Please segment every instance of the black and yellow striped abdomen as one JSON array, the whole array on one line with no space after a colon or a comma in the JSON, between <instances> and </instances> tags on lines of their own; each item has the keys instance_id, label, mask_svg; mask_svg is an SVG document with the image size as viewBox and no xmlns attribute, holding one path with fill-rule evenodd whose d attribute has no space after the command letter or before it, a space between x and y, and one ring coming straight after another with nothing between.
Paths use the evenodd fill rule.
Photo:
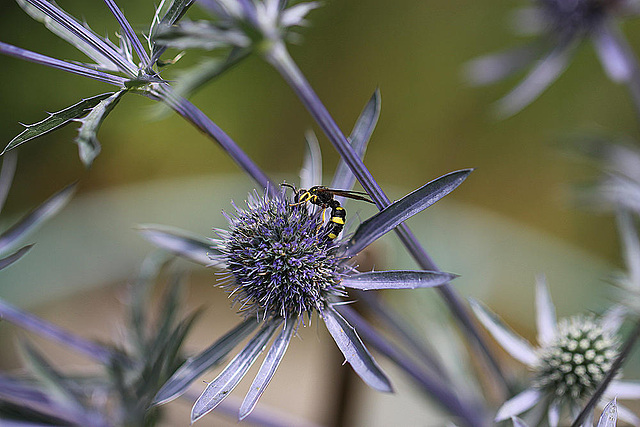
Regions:
<instances>
[{"instance_id":1,"label":"black and yellow striped abdomen","mask_svg":"<svg viewBox=\"0 0 640 427\"><path fill-rule=\"evenodd\" d=\"M331 203L329 203L329 207L331 207L331 216L327 225L327 237L332 240L338 237L338 236L343 229L345 224L346 214L346 210L335 200L331 200Z\"/></svg>"}]
</instances>

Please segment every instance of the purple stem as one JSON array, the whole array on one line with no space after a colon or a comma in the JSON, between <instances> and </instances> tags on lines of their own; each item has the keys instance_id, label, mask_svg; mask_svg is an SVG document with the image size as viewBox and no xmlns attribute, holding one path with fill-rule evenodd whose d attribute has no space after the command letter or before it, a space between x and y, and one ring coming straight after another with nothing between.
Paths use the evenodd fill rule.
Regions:
<instances>
[{"instance_id":1,"label":"purple stem","mask_svg":"<svg viewBox=\"0 0 640 427\"><path fill-rule=\"evenodd\" d=\"M151 66L149 56L139 40L130 24L120 9L116 4L114 0L104 0L106 4L120 25L126 36L132 44L141 62L146 66Z\"/></svg>"},{"instance_id":2,"label":"purple stem","mask_svg":"<svg viewBox=\"0 0 640 427\"><path fill-rule=\"evenodd\" d=\"M451 413L460 417L468 426L481 426L486 425L483 420L482 412L467 403L463 403L450 389L438 379L433 377L418 366L395 346L383 337L351 307L342 304L337 309L351 325L355 327L359 335L370 345L388 358L392 360L426 391Z\"/></svg>"},{"instance_id":3,"label":"purple stem","mask_svg":"<svg viewBox=\"0 0 640 427\"><path fill-rule=\"evenodd\" d=\"M43 65L69 72L82 76L87 77L114 85L122 88L127 79L72 63L47 56L14 46L6 43L0 42L0 53Z\"/></svg>"},{"instance_id":4,"label":"purple stem","mask_svg":"<svg viewBox=\"0 0 640 427\"><path fill-rule=\"evenodd\" d=\"M181 116L190 122L208 136L217 141L220 145L242 169L246 172L257 182L260 187L269 191L273 191L277 188L270 179L236 143L219 127L206 115L185 98L175 95L168 86L162 85L158 90L157 96L162 100Z\"/></svg>"},{"instance_id":5,"label":"purple stem","mask_svg":"<svg viewBox=\"0 0 640 427\"><path fill-rule=\"evenodd\" d=\"M572 423L571 427L580 427L598 402L612 380L616 378L618 372L626 358L631 351L634 345L640 336L640 320L638 320L634 329L629 336L629 337L620 353L614 361L604 380L598 385L598 387L576 419Z\"/></svg>"},{"instance_id":6,"label":"purple stem","mask_svg":"<svg viewBox=\"0 0 640 427\"><path fill-rule=\"evenodd\" d=\"M338 152L348 165L353 173L380 210L388 206L390 201L350 144L304 76L288 53L283 42L275 42L270 49L264 50L264 57L281 75L298 96L309 112L323 130ZM471 343L475 343L485 356L491 367L506 389L508 384L500 366L483 339L462 300L450 285L446 284L437 288L452 312L459 321L469 338ZM422 269L440 271L410 230L405 224L401 224L395 230L411 255Z\"/></svg>"},{"instance_id":7,"label":"purple stem","mask_svg":"<svg viewBox=\"0 0 640 427\"><path fill-rule=\"evenodd\" d=\"M107 366L111 364L113 359L121 356L119 353L90 341L84 339L67 331L32 314L13 306L1 299L0 300L0 318L8 321L22 328L30 331L48 339L55 341L65 346L73 349Z\"/></svg>"},{"instance_id":8,"label":"purple stem","mask_svg":"<svg viewBox=\"0 0 640 427\"><path fill-rule=\"evenodd\" d=\"M382 301L378 292L371 292L355 291L354 295L358 300L362 301L375 313L376 317L383 321L393 334L398 336L401 341L413 352L415 359L423 361L430 369L432 369L445 379L447 374L443 366L430 349L425 346L422 341L411 332L411 328L401 319L395 311L389 309L388 305Z\"/></svg>"}]
</instances>

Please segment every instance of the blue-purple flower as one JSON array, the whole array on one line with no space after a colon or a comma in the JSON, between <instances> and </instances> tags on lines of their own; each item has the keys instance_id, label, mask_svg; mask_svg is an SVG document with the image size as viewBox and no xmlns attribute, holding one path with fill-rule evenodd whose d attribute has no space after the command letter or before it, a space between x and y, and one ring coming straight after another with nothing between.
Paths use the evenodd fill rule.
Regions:
<instances>
[{"instance_id":1,"label":"blue-purple flower","mask_svg":"<svg viewBox=\"0 0 640 427\"><path fill-rule=\"evenodd\" d=\"M330 239L322 208L302 203L282 191L250 194L245 207L235 206L236 212L228 215L229 230L216 230L218 235L211 246L195 236L185 236L181 231L153 226L142 226L143 235L156 244L195 261L202 262L204 251L208 254L211 264L224 269L222 286L229 290L245 319L238 327L183 365L156 396L156 404L165 403L179 396L191 382L224 357L236 345L255 330L259 329L244 348L205 389L192 409L192 421L197 420L213 409L234 389L263 350L272 336L277 335L240 409L241 420L252 411L283 357L292 337L305 319L319 314L347 361L366 383L377 390L388 392L392 390L390 382L371 356L354 329L338 312L348 288L363 290L382 289L401 289L436 286L449 282L456 275L433 271L384 271L358 272L351 259L364 248L411 216L434 203L457 187L469 174L471 170L462 170L445 175L416 190L362 223L352 235L336 239ZM320 174L317 143L309 140L311 149L303 170L302 183L305 189L318 182ZM353 175L342 165L333 183L344 183L339 188L349 190L353 184Z\"/></svg>"},{"instance_id":2,"label":"blue-purple flower","mask_svg":"<svg viewBox=\"0 0 640 427\"><path fill-rule=\"evenodd\" d=\"M521 414L541 404L546 413L548 424L553 427L558 425L568 410L569 417L574 418L604 379L619 353L620 342L618 332L623 320L623 310L616 306L600 317L592 315L578 315L556 321L555 310L545 282L542 278L537 281L536 294L538 345L537 349L515 333L487 308L472 300L472 307L477 317L503 348L515 358L529 367L532 372L530 387L504 403L496 414L495 421L502 421ZM613 380L604 392L604 399L640 399L640 382ZM617 405L619 418L638 426L640 418L622 406ZM586 424L593 425L593 413Z\"/></svg>"},{"instance_id":3,"label":"blue-purple flower","mask_svg":"<svg viewBox=\"0 0 640 427\"><path fill-rule=\"evenodd\" d=\"M519 33L537 36L531 43L501 53L484 56L469 62L465 71L468 80L473 84L481 85L494 83L529 66L529 71L525 78L509 93L497 102L498 113L504 116L515 114L532 102L563 73L576 49L585 40L591 40L601 63L608 76L615 82L628 82L632 77L636 63L631 50L623 36L619 32L615 18L637 14L639 10L637 0L532 0L530 6L519 9L515 15L514 26Z\"/></svg>"}]
</instances>

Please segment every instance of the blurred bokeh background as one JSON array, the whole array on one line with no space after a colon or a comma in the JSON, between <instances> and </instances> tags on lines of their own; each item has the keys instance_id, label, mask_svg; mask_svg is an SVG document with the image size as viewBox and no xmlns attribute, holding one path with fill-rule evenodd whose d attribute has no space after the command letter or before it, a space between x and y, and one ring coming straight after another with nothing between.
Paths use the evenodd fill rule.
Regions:
<instances>
[{"instance_id":1,"label":"blurred bokeh background","mask_svg":"<svg viewBox=\"0 0 640 427\"><path fill-rule=\"evenodd\" d=\"M290 48L293 56L343 130L348 131L376 87L382 93L382 114L364 161L393 199L449 171L470 167L477 168L469 179L445 201L410 223L443 269L462 274L456 285L464 296L479 296L512 322L520 333L533 338L533 287L535 273L546 273L561 316L605 305L610 288L602 280L610 270L622 267L613 218L576 208L571 187L596 175L595 169L566 151L566 143L581 133L638 139L638 120L625 89L607 80L589 44L582 45L567 72L534 103L510 119L496 120L491 114L491 104L509 91L522 75L490 87L476 89L465 84L460 69L472 58L523 43L509 29L510 10L517 2L506 0L427 2L409 0L327 1L311 15L300 44ZM135 272L135 267L150 248L131 228L137 223L158 221L210 236L210 227L224 225L221 209L230 209L229 200L242 201L253 185L221 149L180 118L159 109L150 99L127 95L103 125L98 137L104 148L89 171L82 167L72 140L77 130L72 125L24 145L20 150L18 170L2 222L35 205L71 181L79 180L79 192L66 213L33 238L40 243L30 255L0 277L0 295L20 304L43 307L53 321L60 318L54 304L63 295L104 284L116 284ZM257 58L250 58L196 94L191 100L227 132L266 171L279 179L295 182L304 150L304 132L311 127L318 132L327 175L332 172L339 158L293 94L270 67ZM107 85L11 58L0 56L0 144L6 144L23 129L19 123L32 123L85 97L112 90ZM13 1L0 2L0 40L52 56L82 61L80 54L26 15ZM88 22L95 32L111 35L119 28L101 0L59 0L58 5ZM380 268L412 267L393 236L378 245ZM120 5L135 28L144 32L154 11L152 1L129 1ZM176 71L198 62L200 52L190 52L162 77L178 78ZM640 36L640 23L631 21L623 27L631 41ZM349 218L366 217L369 208L352 205ZM404 304L397 293L393 303ZM334 352L330 363L340 364ZM424 304L439 305L435 298Z\"/></svg>"}]
</instances>

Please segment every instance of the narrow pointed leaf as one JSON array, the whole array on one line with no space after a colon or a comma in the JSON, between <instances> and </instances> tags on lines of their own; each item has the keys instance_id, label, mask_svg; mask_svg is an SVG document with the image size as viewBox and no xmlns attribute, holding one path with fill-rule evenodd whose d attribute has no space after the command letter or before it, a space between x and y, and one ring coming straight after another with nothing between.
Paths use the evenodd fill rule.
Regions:
<instances>
[{"instance_id":1,"label":"narrow pointed leaf","mask_svg":"<svg viewBox=\"0 0 640 427\"><path fill-rule=\"evenodd\" d=\"M218 250L211 248L211 242L207 239L184 230L177 228L153 224L144 224L137 227L137 229L144 238L155 245L174 254L187 259L201 265L207 266L212 264L211 256L220 254Z\"/></svg>"},{"instance_id":2,"label":"narrow pointed leaf","mask_svg":"<svg viewBox=\"0 0 640 427\"><path fill-rule=\"evenodd\" d=\"M103 121L118 103L122 96L126 91L122 90L112 94L109 98L100 101L84 118L78 120L82 123L81 124L78 135L74 141L78 146L80 159L86 167L90 166L95 158L99 153L101 149L98 141L96 135Z\"/></svg>"},{"instance_id":3,"label":"narrow pointed leaf","mask_svg":"<svg viewBox=\"0 0 640 427\"><path fill-rule=\"evenodd\" d=\"M256 328L258 324L253 318L249 318L240 324L218 340L213 344L202 352L186 361L172 376L156 394L153 404L157 405L170 402L184 393L190 384L211 367L219 363L230 351L250 334Z\"/></svg>"},{"instance_id":4,"label":"narrow pointed leaf","mask_svg":"<svg viewBox=\"0 0 640 427\"><path fill-rule=\"evenodd\" d=\"M122 71L134 77L137 73L137 67L111 45L97 35L86 26L81 24L56 5L45 0L17 0L18 4L30 15L36 20L43 23L45 27L61 38L68 42L96 62L100 68L111 71Z\"/></svg>"},{"instance_id":5,"label":"narrow pointed leaf","mask_svg":"<svg viewBox=\"0 0 640 427\"><path fill-rule=\"evenodd\" d=\"M349 242L346 251L346 256L352 256L358 253L370 244L414 215L429 207L454 190L465 180L472 170L467 169L449 173L430 182L395 202L362 223Z\"/></svg>"},{"instance_id":6,"label":"narrow pointed leaf","mask_svg":"<svg viewBox=\"0 0 640 427\"><path fill-rule=\"evenodd\" d=\"M5 155L2 160L2 167L0 170L0 211L1 213L7 198L12 183L16 168L17 162L17 152Z\"/></svg>"},{"instance_id":7,"label":"narrow pointed leaf","mask_svg":"<svg viewBox=\"0 0 640 427\"><path fill-rule=\"evenodd\" d=\"M34 230L38 226L59 212L67 203L75 190L75 184L71 184L59 192L55 194L45 202L22 218L15 224L0 235L0 253L4 253L17 245L26 235Z\"/></svg>"},{"instance_id":8,"label":"narrow pointed leaf","mask_svg":"<svg viewBox=\"0 0 640 427\"><path fill-rule=\"evenodd\" d=\"M21 408L25 408L50 418L68 422L69 424L78 425L85 420L79 420L74 418L75 414L71 414L69 410L60 405L42 390L20 380L19 379L0 374L0 400L4 403L10 403ZM14 424L18 426L29 426L32 424ZM12 424L7 425L12 427Z\"/></svg>"},{"instance_id":9,"label":"narrow pointed leaf","mask_svg":"<svg viewBox=\"0 0 640 427\"><path fill-rule=\"evenodd\" d=\"M87 340L62 329L55 325L25 311L13 306L0 298L0 318L10 322L22 328L32 332L47 339L57 342L66 347L74 350L106 365L110 364L114 358L122 357L121 355L108 348Z\"/></svg>"},{"instance_id":10,"label":"narrow pointed leaf","mask_svg":"<svg viewBox=\"0 0 640 427\"><path fill-rule=\"evenodd\" d=\"M206 58L200 64L195 66L188 70L181 72L177 81L173 86L175 94L187 98L207 83L225 73L248 56L253 50L249 48L233 48L225 58Z\"/></svg>"},{"instance_id":11,"label":"narrow pointed leaf","mask_svg":"<svg viewBox=\"0 0 640 427\"><path fill-rule=\"evenodd\" d=\"M369 141L377 123L380 114L381 102L380 92L377 88L361 113L350 135L349 140L354 151L359 158L363 158ZM331 187L336 189L351 190L355 182L355 177L346 162L341 158L338 164ZM336 198L340 201L343 198Z\"/></svg>"},{"instance_id":12,"label":"narrow pointed leaf","mask_svg":"<svg viewBox=\"0 0 640 427\"><path fill-rule=\"evenodd\" d=\"M119 76L113 75L97 70L93 69L67 61L57 59L31 51L14 46L6 43L0 42L0 53L20 59L50 67L111 84L120 87L128 80Z\"/></svg>"},{"instance_id":13,"label":"narrow pointed leaf","mask_svg":"<svg viewBox=\"0 0 640 427\"><path fill-rule=\"evenodd\" d=\"M632 60L634 53L629 51L630 49L617 27L610 25L605 21L594 29L591 33L595 50L604 69L607 74L612 81L619 83L627 82L632 77L633 73L634 65Z\"/></svg>"},{"instance_id":14,"label":"narrow pointed leaf","mask_svg":"<svg viewBox=\"0 0 640 427\"><path fill-rule=\"evenodd\" d=\"M527 45L502 52L479 57L470 61L465 64L462 72L465 79L469 84L478 86L492 84L501 80L523 69L530 64L539 53L540 46L532 45Z\"/></svg>"},{"instance_id":15,"label":"narrow pointed leaf","mask_svg":"<svg viewBox=\"0 0 640 427\"><path fill-rule=\"evenodd\" d=\"M500 407L496 415L495 422L504 420L516 415L520 414L534 406L542 397L541 392L535 389L527 389L507 401Z\"/></svg>"},{"instance_id":16,"label":"narrow pointed leaf","mask_svg":"<svg viewBox=\"0 0 640 427\"><path fill-rule=\"evenodd\" d=\"M496 112L502 117L508 117L518 112L532 102L558 78L568 66L569 59L577 43L573 39L563 43L559 43L555 48L534 67L521 83L517 85L514 89L496 103Z\"/></svg>"},{"instance_id":17,"label":"narrow pointed leaf","mask_svg":"<svg viewBox=\"0 0 640 427\"><path fill-rule=\"evenodd\" d=\"M241 404L239 418L241 420L248 416L252 411L271 380L284 356L295 330L297 323L297 315L292 318L288 318L284 328L275 340L268 353L244 400Z\"/></svg>"},{"instance_id":18,"label":"narrow pointed leaf","mask_svg":"<svg viewBox=\"0 0 640 427\"><path fill-rule=\"evenodd\" d=\"M336 311L331 307L329 307L322 312L323 318L328 330L344 356L347 362L349 362L356 373L370 386L378 391L387 392L391 392L392 388L391 383L365 347L353 327Z\"/></svg>"},{"instance_id":19,"label":"narrow pointed leaf","mask_svg":"<svg viewBox=\"0 0 640 427\"><path fill-rule=\"evenodd\" d=\"M597 427L616 427L617 419L617 403L615 398L607 404L604 409L600 417L598 422Z\"/></svg>"},{"instance_id":20,"label":"narrow pointed leaf","mask_svg":"<svg viewBox=\"0 0 640 427\"><path fill-rule=\"evenodd\" d=\"M556 311L549 292L544 275L539 275L536 279L536 326L538 334L538 343L543 346L550 342L556 334Z\"/></svg>"},{"instance_id":21,"label":"narrow pointed leaf","mask_svg":"<svg viewBox=\"0 0 640 427\"><path fill-rule=\"evenodd\" d=\"M33 139L48 133L74 121L86 115L90 110L98 105L102 101L108 98L115 93L111 92L84 99L77 103L60 111L49 114L49 117L37 123L26 125L26 129L10 141L1 154L3 154Z\"/></svg>"},{"instance_id":22,"label":"narrow pointed leaf","mask_svg":"<svg viewBox=\"0 0 640 427\"><path fill-rule=\"evenodd\" d=\"M77 393L65 383L63 376L59 373L47 362L42 354L38 351L26 340L21 340L21 346L30 368L46 386L48 390L52 393L52 397L57 401L69 409L79 412L83 412L83 406Z\"/></svg>"},{"instance_id":23,"label":"narrow pointed leaf","mask_svg":"<svg viewBox=\"0 0 640 427\"><path fill-rule=\"evenodd\" d=\"M169 261L171 255L161 250L156 250L149 254L143 261L135 281L131 286L129 291L130 297L129 307L130 325L134 343L141 355L146 341L146 327L150 319L148 311L148 303L153 282L158 276L162 267Z\"/></svg>"},{"instance_id":24,"label":"narrow pointed leaf","mask_svg":"<svg viewBox=\"0 0 640 427\"><path fill-rule=\"evenodd\" d=\"M311 129L305 133L306 149L302 167L300 173L300 187L306 189L316 185L322 185L322 157L319 144L315 134Z\"/></svg>"},{"instance_id":25,"label":"narrow pointed leaf","mask_svg":"<svg viewBox=\"0 0 640 427\"><path fill-rule=\"evenodd\" d=\"M24 256L34 245L29 245L24 247L23 247L18 250L12 254L0 259L0 270L5 268L14 263Z\"/></svg>"},{"instance_id":26,"label":"narrow pointed leaf","mask_svg":"<svg viewBox=\"0 0 640 427\"><path fill-rule=\"evenodd\" d=\"M449 282L459 276L454 274L435 271L427 271L406 270L402 271L384 271L368 272L351 275L343 278L342 285L346 287L365 291L377 289L412 289L438 286Z\"/></svg>"},{"instance_id":27,"label":"narrow pointed leaf","mask_svg":"<svg viewBox=\"0 0 640 427\"><path fill-rule=\"evenodd\" d=\"M538 358L532 346L523 338L518 335L501 320L497 315L480 303L474 300L469 300L475 315L501 346L515 358L528 366L534 366L537 362ZM517 415L517 413L513 414L506 414L507 418L512 415Z\"/></svg>"},{"instance_id":28,"label":"narrow pointed leaf","mask_svg":"<svg viewBox=\"0 0 640 427\"><path fill-rule=\"evenodd\" d=\"M214 409L238 384L263 350L274 333L277 327L281 324L282 320L270 320L261 329L249 342L245 347L205 389L194 404L191 413L191 422L193 423Z\"/></svg>"},{"instance_id":29,"label":"narrow pointed leaf","mask_svg":"<svg viewBox=\"0 0 640 427\"><path fill-rule=\"evenodd\" d=\"M518 417L512 416L511 419L512 423L514 427L529 427L522 419Z\"/></svg>"},{"instance_id":30,"label":"narrow pointed leaf","mask_svg":"<svg viewBox=\"0 0 640 427\"><path fill-rule=\"evenodd\" d=\"M183 17L186 12L195 2L195 0L173 0L166 12L160 20L158 14L157 14L150 29L149 35L149 39L152 45L152 56L150 65L152 65L162 54L167 48L163 46L158 46L155 42L155 38L158 28L172 26ZM159 14L161 7L157 9Z\"/></svg>"}]
</instances>

